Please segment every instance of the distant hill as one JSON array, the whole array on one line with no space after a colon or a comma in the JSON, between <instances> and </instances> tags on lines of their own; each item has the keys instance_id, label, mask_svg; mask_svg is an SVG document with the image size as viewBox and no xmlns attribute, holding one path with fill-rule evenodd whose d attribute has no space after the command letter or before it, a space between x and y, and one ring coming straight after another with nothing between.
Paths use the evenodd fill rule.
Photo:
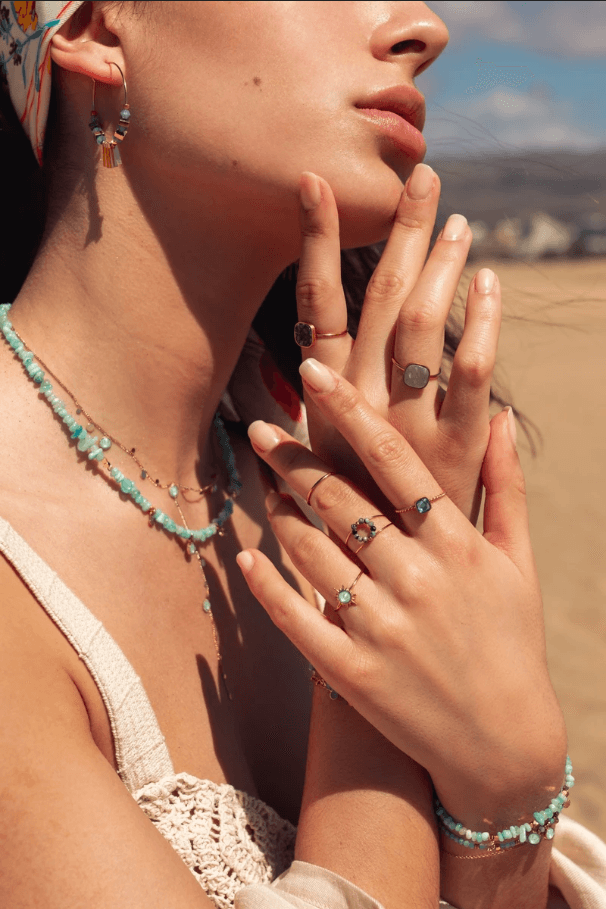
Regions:
<instances>
[{"instance_id":1,"label":"distant hill","mask_svg":"<svg viewBox=\"0 0 606 909\"><path fill-rule=\"evenodd\" d=\"M513 156L490 156L462 159L456 158L442 159L428 155L426 162L436 170L442 181L442 196L437 224L442 225L451 212L461 212L469 221L482 220L490 230L505 218L519 218L528 222L534 213L543 212L558 220L581 226L602 214L606 220L606 149L586 154L563 152L534 152Z\"/></svg>"}]
</instances>

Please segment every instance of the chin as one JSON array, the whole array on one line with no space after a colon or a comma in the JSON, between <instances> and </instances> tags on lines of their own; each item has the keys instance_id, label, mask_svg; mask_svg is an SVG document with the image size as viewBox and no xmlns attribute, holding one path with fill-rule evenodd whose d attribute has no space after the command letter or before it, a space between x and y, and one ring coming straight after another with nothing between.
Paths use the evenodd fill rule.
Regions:
<instances>
[{"instance_id":1,"label":"chin","mask_svg":"<svg viewBox=\"0 0 606 909\"><path fill-rule=\"evenodd\" d=\"M399 176L391 170L391 179L373 182L366 181L365 191L352 195L350 185L347 192L340 193L337 186L333 187L339 211L341 248L348 249L371 245L386 240L392 229L394 218L401 196L404 182L412 170L413 164Z\"/></svg>"}]
</instances>

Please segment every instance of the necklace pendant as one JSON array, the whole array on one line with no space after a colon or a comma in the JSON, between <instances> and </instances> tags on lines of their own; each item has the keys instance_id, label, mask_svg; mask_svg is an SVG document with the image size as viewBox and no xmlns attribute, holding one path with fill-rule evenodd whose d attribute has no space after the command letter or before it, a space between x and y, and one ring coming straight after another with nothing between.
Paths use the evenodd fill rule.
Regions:
<instances>
[{"instance_id":1,"label":"necklace pendant","mask_svg":"<svg viewBox=\"0 0 606 909\"><path fill-rule=\"evenodd\" d=\"M179 493L179 488L176 484L172 484L169 489L168 491L170 496L174 499L176 499Z\"/></svg>"}]
</instances>

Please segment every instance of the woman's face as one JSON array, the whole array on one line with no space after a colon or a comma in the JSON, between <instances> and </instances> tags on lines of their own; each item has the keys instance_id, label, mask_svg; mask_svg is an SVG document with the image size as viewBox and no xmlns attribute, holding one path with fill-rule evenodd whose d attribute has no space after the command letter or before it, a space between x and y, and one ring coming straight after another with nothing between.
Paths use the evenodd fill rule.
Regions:
<instances>
[{"instance_id":1,"label":"woman's face","mask_svg":"<svg viewBox=\"0 0 606 909\"><path fill-rule=\"evenodd\" d=\"M261 205L266 220L268 212L279 222L291 214L301 172L311 169L331 184L340 208L344 246L363 245L385 237L406 177L424 154L424 144L417 127L423 127L423 103L412 79L442 51L449 36L443 23L422 2L330 2L326 0L242 2L213 2L174 2L149 5L141 17L135 16L121 37L127 67L133 122L142 126L136 156L145 155L145 166L157 171L174 188L186 181L189 198L217 206L217 215L235 205L255 222Z\"/></svg>"}]
</instances>

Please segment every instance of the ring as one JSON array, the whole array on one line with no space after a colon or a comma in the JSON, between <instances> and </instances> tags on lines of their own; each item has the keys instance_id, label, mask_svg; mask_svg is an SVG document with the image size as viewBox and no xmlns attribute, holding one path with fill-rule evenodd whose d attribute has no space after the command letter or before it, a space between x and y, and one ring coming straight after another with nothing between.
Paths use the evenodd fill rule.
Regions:
<instances>
[{"instance_id":1,"label":"ring","mask_svg":"<svg viewBox=\"0 0 606 909\"><path fill-rule=\"evenodd\" d=\"M430 379L438 378L441 374L441 367L436 374L431 374L429 368L423 365L411 363L404 367L392 356L392 362L399 370L403 372L403 376L404 384L412 388L421 389L427 386Z\"/></svg>"},{"instance_id":2,"label":"ring","mask_svg":"<svg viewBox=\"0 0 606 909\"><path fill-rule=\"evenodd\" d=\"M313 324L304 322L297 322L294 327L294 339L296 344L302 348L308 348L313 346L317 339L326 339L343 337L348 334L348 329L338 333L322 333L318 332Z\"/></svg>"},{"instance_id":3,"label":"ring","mask_svg":"<svg viewBox=\"0 0 606 909\"><path fill-rule=\"evenodd\" d=\"M356 554L368 543L389 526L393 526L391 521L378 529L373 520L379 517L385 517L381 513L368 518L361 517L354 523L350 525L351 529L345 541L347 547L352 536L362 544L353 552ZM366 527L366 532L360 532Z\"/></svg>"},{"instance_id":4,"label":"ring","mask_svg":"<svg viewBox=\"0 0 606 909\"><path fill-rule=\"evenodd\" d=\"M423 497L417 500L414 504L404 508L395 510L398 515L409 511L415 510L420 514L424 514L431 510L432 505L430 504L447 495L445 492L441 492L441 493L431 498Z\"/></svg>"},{"instance_id":5,"label":"ring","mask_svg":"<svg viewBox=\"0 0 606 909\"><path fill-rule=\"evenodd\" d=\"M322 481L331 476L333 476L336 474L329 472L320 477L310 488L306 498L306 503L309 507L312 494L316 488Z\"/></svg>"},{"instance_id":6,"label":"ring","mask_svg":"<svg viewBox=\"0 0 606 909\"><path fill-rule=\"evenodd\" d=\"M337 604L334 608L337 612L344 606L355 605L356 600L355 599L356 595L351 592L353 588L363 573L361 570L349 587L334 588L336 594Z\"/></svg>"}]
</instances>

